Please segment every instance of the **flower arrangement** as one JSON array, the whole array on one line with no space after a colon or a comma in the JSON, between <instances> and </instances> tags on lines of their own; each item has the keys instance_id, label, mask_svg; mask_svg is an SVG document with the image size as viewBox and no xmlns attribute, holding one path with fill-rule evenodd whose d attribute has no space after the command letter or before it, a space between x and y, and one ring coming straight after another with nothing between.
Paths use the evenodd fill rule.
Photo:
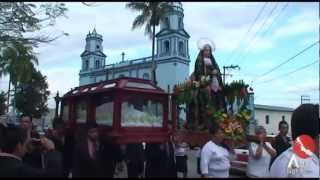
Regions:
<instances>
[{"instance_id":1,"label":"flower arrangement","mask_svg":"<svg viewBox=\"0 0 320 180\"><path fill-rule=\"evenodd\" d=\"M202 76L200 79L200 81L190 80L180 84L177 84L174 89L174 92L177 96L177 102L180 104L188 104L192 102L192 100L194 100L198 94L203 92L205 92L200 90L203 89L207 87L210 83L210 76Z\"/></svg>"},{"instance_id":2,"label":"flower arrangement","mask_svg":"<svg viewBox=\"0 0 320 180\"><path fill-rule=\"evenodd\" d=\"M247 128L249 124L249 122L251 118L251 111L247 109L243 109L234 115L227 114L222 111L217 111L212 114L211 119L215 120L223 130L225 134L225 138L230 140L236 143L242 142L246 137L247 133Z\"/></svg>"},{"instance_id":3,"label":"flower arrangement","mask_svg":"<svg viewBox=\"0 0 320 180\"><path fill-rule=\"evenodd\" d=\"M239 81L234 81L229 84L225 84L224 87L224 94L229 104L233 104L236 99L238 105L239 105L241 100L246 100L246 97L248 97L248 92L247 90L249 86L248 85L244 83L245 82L241 80Z\"/></svg>"},{"instance_id":4,"label":"flower arrangement","mask_svg":"<svg viewBox=\"0 0 320 180\"><path fill-rule=\"evenodd\" d=\"M211 82L210 76L202 76L199 81L189 80L184 83L176 85L174 91L177 103L180 104L188 104L192 103L204 105L206 113L206 120L209 122L214 121L220 125L224 132L226 138L236 144L243 142L245 140L250 119L251 119L251 111L246 108L249 102L248 88L249 86L242 81L234 81L229 84L224 84L222 91L225 98L227 112L217 109L215 102L211 101L208 95L207 87ZM206 129L201 129L202 131L206 131Z\"/></svg>"}]
</instances>

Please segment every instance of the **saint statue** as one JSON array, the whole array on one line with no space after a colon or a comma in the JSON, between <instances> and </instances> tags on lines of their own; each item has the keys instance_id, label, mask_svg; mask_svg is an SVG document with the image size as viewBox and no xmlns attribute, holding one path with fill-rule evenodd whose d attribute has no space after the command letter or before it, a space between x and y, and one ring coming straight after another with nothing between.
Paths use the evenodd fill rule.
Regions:
<instances>
[{"instance_id":1,"label":"saint statue","mask_svg":"<svg viewBox=\"0 0 320 180\"><path fill-rule=\"evenodd\" d=\"M208 125L208 121L207 114L208 104L213 105L215 111L222 110L226 112L226 106L225 99L223 95L223 82L221 77L221 73L218 65L216 62L212 52L215 48L214 44L209 42L205 43L199 47L200 51L197 57L195 64L195 68L191 78L194 81L200 81L205 77L210 76L210 82L208 86L203 90L198 91L194 94L195 98L194 102L190 103L188 109L189 113L187 127L189 129L206 129ZM204 98L201 94L206 93L208 98ZM199 97L202 96L202 98Z\"/></svg>"}]
</instances>

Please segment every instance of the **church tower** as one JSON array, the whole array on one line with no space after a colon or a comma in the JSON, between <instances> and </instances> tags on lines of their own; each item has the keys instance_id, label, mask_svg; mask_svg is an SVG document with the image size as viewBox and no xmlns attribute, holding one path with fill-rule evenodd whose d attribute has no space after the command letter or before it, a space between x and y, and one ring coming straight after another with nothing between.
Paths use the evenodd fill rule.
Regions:
<instances>
[{"instance_id":1,"label":"church tower","mask_svg":"<svg viewBox=\"0 0 320 180\"><path fill-rule=\"evenodd\" d=\"M189 65L190 61L188 41L190 37L188 33L184 30L184 20L183 22L184 14L182 4L181 2L170 2L173 9L167 16L164 20L160 22L160 31L156 35L157 41L156 43L157 47L156 51L157 53L156 57L157 65L157 76L158 85L166 90L170 86L171 91L175 84L185 81L189 75Z\"/></svg>"},{"instance_id":2,"label":"church tower","mask_svg":"<svg viewBox=\"0 0 320 180\"><path fill-rule=\"evenodd\" d=\"M82 67L79 74L80 78L80 85L83 85L97 82L96 76L95 76L93 72L100 70L104 68L105 64L106 55L103 52L103 48L102 44L103 40L101 35L97 33L95 27L91 34L90 31L87 35L86 39L86 43L84 52L80 55L82 60Z\"/></svg>"}]
</instances>

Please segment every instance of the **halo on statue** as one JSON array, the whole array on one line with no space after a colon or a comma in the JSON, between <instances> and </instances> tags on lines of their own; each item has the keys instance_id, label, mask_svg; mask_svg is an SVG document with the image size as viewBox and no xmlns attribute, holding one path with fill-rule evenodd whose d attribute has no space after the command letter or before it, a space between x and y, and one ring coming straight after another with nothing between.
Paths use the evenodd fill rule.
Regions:
<instances>
[{"instance_id":1,"label":"halo on statue","mask_svg":"<svg viewBox=\"0 0 320 180\"><path fill-rule=\"evenodd\" d=\"M197 46L199 50L203 50L203 48L207 45L209 45L211 48L213 53L215 51L216 47L215 43L211 40L207 38L200 38L197 42Z\"/></svg>"}]
</instances>

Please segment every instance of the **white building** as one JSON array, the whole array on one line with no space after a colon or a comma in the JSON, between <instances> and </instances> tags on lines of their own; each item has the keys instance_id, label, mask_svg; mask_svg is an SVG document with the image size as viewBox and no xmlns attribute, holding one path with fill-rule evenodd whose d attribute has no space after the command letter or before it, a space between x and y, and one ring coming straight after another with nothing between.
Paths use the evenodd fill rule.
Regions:
<instances>
[{"instance_id":1,"label":"white building","mask_svg":"<svg viewBox=\"0 0 320 180\"><path fill-rule=\"evenodd\" d=\"M175 8L160 24L160 30L156 35L156 50L155 60L157 68L156 71L156 79L160 87L165 90L166 90L170 87L171 92L175 84L185 81L189 75L189 65L190 61L188 41L190 37L188 33L184 29L183 19L184 15L182 5L180 2L172 2L171 5ZM84 52L81 55L82 63L82 67L79 74L79 84L84 85L101 81L114 79L120 77L129 77L151 79L151 65L152 67L151 57L144 57L137 59L126 61L122 61L118 63L106 65L107 57L103 52L102 41L102 35L98 34L94 28L93 32L88 34L86 38L86 44Z\"/></svg>"},{"instance_id":2,"label":"white building","mask_svg":"<svg viewBox=\"0 0 320 180\"><path fill-rule=\"evenodd\" d=\"M294 110L294 109L286 107L262 105L255 104L255 118L257 122L257 125L261 125L265 127L267 131L267 134L272 134L277 135L279 131L278 130L278 123L283 120L285 120L289 125L289 131L288 135L291 136L291 130L290 126L291 122L291 117Z\"/></svg>"}]
</instances>

